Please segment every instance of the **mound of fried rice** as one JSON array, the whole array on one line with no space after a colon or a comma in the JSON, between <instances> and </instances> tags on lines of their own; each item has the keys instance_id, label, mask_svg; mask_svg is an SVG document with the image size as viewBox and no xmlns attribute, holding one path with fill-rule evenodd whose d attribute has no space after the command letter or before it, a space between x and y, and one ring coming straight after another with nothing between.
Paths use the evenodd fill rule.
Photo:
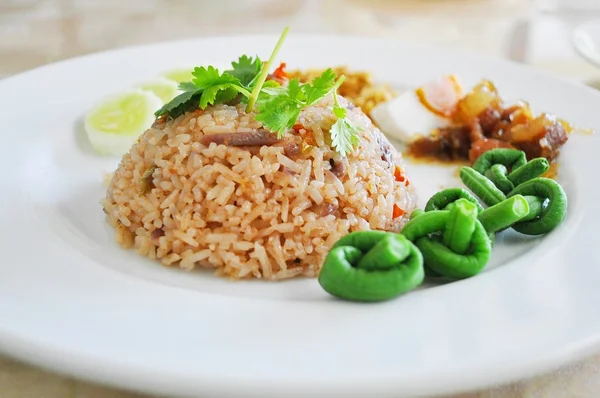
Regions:
<instances>
[{"instance_id":1,"label":"mound of fried rice","mask_svg":"<svg viewBox=\"0 0 600 398\"><path fill-rule=\"evenodd\" d=\"M362 127L359 146L344 158L331 148L329 130L335 119L331 112L332 98L328 97L318 104L303 110L295 127L281 140L263 128L252 113L246 115L243 105L217 105L185 114L174 120L160 121L144 133L122 160L109 185L106 197L102 203L109 223L116 228L116 240L125 247L133 247L140 255L159 260L165 265L176 266L189 270L198 267L214 268L217 274L234 278L260 278L278 280L300 276L316 276L330 247L339 239L350 232L370 229L399 231L416 205L414 194L405 174L401 156L361 110L342 98L350 120Z\"/></svg>"}]
</instances>

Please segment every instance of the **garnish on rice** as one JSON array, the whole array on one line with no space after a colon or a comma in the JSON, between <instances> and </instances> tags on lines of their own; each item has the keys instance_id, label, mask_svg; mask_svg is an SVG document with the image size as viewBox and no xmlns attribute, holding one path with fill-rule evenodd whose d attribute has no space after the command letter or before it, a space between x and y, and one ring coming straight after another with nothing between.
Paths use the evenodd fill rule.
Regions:
<instances>
[{"instance_id":1,"label":"garnish on rice","mask_svg":"<svg viewBox=\"0 0 600 398\"><path fill-rule=\"evenodd\" d=\"M261 62L260 58L243 55L236 61L232 62L232 69L222 72L212 66L204 67L196 67L192 73L193 79L189 82L180 83L179 88L183 92L157 111L154 116L174 119L189 111L196 109L205 109L208 105L225 104L238 99L246 105L246 112L257 111L255 119L262 122L263 126L281 138L294 127L302 110L317 103L329 95L333 95L335 103L331 110L336 120L330 130L332 147L344 157L358 145L358 133L361 128L346 118L346 110L340 106L337 97L337 90L344 80L344 76L337 77L334 71L329 68L311 82L301 84L298 78L292 79L284 86L273 80L267 80L270 69L287 35L289 29L285 28L272 54L266 63Z\"/></svg>"},{"instance_id":2,"label":"garnish on rice","mask_svg":"<svg viewBox=\"0 0 600 398\"><path fill-rule=\"evenodd\" d=\"M159 104L150 110L153 127L148 127L124 155L107 189L107 194L102 203L107 220L115 229L116 240L124 247L134 247L138 254L181 269L213 268L218 275L236 279L259 278L272 281L300 277L316 277L334 242L355 231L398 232L408 221L417 203L412 184L408 186L402 156L372 122L364 111L345 96L345 85L355 77L332 69L321 70L310 79L287 75L283 61L277 68L278 52L287 34L286 28L266 63L256 56L243 55L229 65L218 70L215 64L190 68L188 78L177 86L181 93L154 114Z\"/></svg>"}]
</instances>

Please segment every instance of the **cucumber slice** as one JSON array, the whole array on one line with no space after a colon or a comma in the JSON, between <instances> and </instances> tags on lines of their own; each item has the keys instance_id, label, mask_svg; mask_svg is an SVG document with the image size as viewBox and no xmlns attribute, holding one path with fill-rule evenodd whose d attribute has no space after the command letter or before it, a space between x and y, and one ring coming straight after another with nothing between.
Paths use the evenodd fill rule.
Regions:
<instances>
[{"instance_id":1,"label":"cucumber slice","mask_svg":"<svg viewBox=\"0 0 600 398\"><path fill-rule=\"evenodd\" d=\"M155 119L154 112L162 106L162 100L152 92L139 89L131 89L108 96L100 101L87 113L84 124L87 135L94 149L101 155L109 155L120 156L127 152L136 141L139 136L152 125Z\"/></svg>"},{"instance_id":2,"label":"cucumber slice","mask_svg":"<svg viewBox=\"0 0 600 398\"><path fill-rule=\"evenodd\" d=\"M151 79L139 83L134 86L143 90L150 91L160 98L164 104L170 101L181 92L178 88L178 83L172 80L167 79L163 77L159 77Z\"/></svg>"},{"instance_id":3,"label":"cucumber slice","mask_svg":"<svg viewBox=\"0 0 600 398\"><path fill-rule=\"evenodd\" d=\"M192 66L182 66L164 72L160 75L165 78L173 81L177 83L188 82L192 81L193 77L192 72L195 68Z\"/></svg>"}]
</instances>

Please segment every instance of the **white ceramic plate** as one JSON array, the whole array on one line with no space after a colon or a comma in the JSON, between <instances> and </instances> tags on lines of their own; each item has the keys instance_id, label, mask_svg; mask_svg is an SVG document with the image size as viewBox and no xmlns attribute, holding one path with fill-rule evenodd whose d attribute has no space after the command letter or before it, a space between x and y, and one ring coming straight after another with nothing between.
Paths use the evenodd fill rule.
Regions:
<instances>
[{"instance_id":1,"label":"white ceramic plate","mask_svg":"<svg viewBox=\"0 0 600 398\"><path fill-rule=\"evenodd\" d=\"M429 286L388 302L368 305L335 300L322 291L316 280L303 279L280 283L224 281L206 273L190 273L169 269L117 247L98 201L104 194L103 173L112 171L119 161L93 155L82 133L82 115L98 98L180 64L225 64L243 53L268 56L277 37L249 36L175 42L114 51L54 64L0 81L0 108L2 113L1 182L0 347L10 355L75 376L156 393L193 396L303 397L308 396L404 396L450 392L481 387L530 375L592 353L600 341L600 287L600 258L597 246L600 215L597 159L600 149L598 136L573 135L561 155L560 180L569 196L569 217L558 229L540 240L509 234L497 242L489 268L478 277L442 286ZM294 67L313 67L343 64L372 71L379 80L399 85L415 85L443 73L458 73L467 87L484 77L493 79L506 99L529 99L537 111L552 111L581 126L600 129L600 95L588 88L549 77L534 70L506 62L445 51L410 47L384 40L326 37L292 37L287 39L279 58ZM441 187L460 186L452 168L414 165L409 170L422 202Z\"/></svg>"}]
</instances>

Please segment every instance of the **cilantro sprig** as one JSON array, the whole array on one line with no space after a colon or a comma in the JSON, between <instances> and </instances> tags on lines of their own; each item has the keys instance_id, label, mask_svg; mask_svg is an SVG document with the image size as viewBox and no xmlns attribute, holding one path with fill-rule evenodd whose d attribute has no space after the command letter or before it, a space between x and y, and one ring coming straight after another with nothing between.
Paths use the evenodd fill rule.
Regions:
<instances>
[{"instance_id":1,"label":"cilantro sprig","mask_svg":"<svg viewBox=\"0 0 600 398\"><path fill-rule=\"evenodd\" d=\"M158 117L165 115L173 119L183 114L198 107L203 109L212 104L229 102L240 94L249 98L251 94L249 85L260 70L262 63L258 57L254 58L243 55L237 61L232 62L232 69L222 73L212 66L194 68L192 74L193 78L191 82L184 82L179 85L179 90L184 91L154 113Z\"/></svg>"},{"instance_id":2,"label":"cilantro sprig","mask_svg":"<svg viewBox=\"0 0 600 398\"><path fill-rule=\"evenodd\" d=\"M179 84L179 89L183 92L154 113L157 117L166 116L172 120L187 112L198 108L203 109L210 105L229 102L240 96L243 103L247 103L246 112L257 111L255 119L262 122L264 127L282 137L294 126L302 110L317 103L329 94L333 94L334 104L331 110L337 119L330 129L332 147L344 156L351 152L359 143L360 128L348 120L346 109L340 106L337 96L337 90L346 78L342 76L336 79L336 74L330 67L310 83L301 84L298 78L291 79L285 87L280 86L275 80L266 80L270 69L287 35L289 29L285 28L274 50L266 63L261 62L260 58L243 55L231 64L232 68L223 72L212 66L194 68L191 81Z\"/></svg>"},{"instance_id":3,"label":"cilantro sprig","mask_svg":"<svg viewBox=\"0 0 600 398\"><path fill-rule=\"evenodd\" d=\"M332 69L328 69L310 83L300 84L299 79L295 78L290 80L286 88L276 90L272 90L272 95L264 98L258 104L258 113L255 118L271 131L276 132L280 138L294 126L302 109L315 104L331 92L335 85L336 76Z\"/></svg>"},{"instance_id":4,"label":"cilantro sprig","mask_svg":"<svg viewBox=\"0 0 600 398\"><path fill-rule=\"evenodd\" d=\"M262 61L257 57L255 58L242 55L237 62L232 62L232 69L225 72L239 79L242 85L247 86L253 81L260 72L262 67Z\"/></svg>"},{"instance_id":5,"label":"cilantro sprig","mask_svg":"<svg viewBox=\"0 0 600 398\"><path fill-rule=\"evenodd\" d=\"M302 109L315 104L331 93L333 94L334 104L332 111L337 119L330 130L332 146L344 157L354 149L360 142L359 137L360 127L351 122L347 117L347 110L340 105L337 94L337 90L345 80L345 76L340 76L336 81L336 75L332 69L327 69L311 83L300 84L298 79L290 80L287 87L270 91L273 94L258 103L258 113L254 118L262 122L264 126L281 137L295 125Z\"/></svg>"},{"instance_id":6,"label":"cilantro sprig","mask_svg":"<svg viewBox=\"0 0 600 398\"><path fill-rule=\"evenodd\" d=\"M254 108L254 104L261 95L269 70L275 59L287 35L289 28L285 28L272 54L267 63L263 65L259 57L254 58L243 55L236 61L232 62L232 69L222 72L213 66L203 67L195 67L192 73L193 78L191 82L184 82L179 85L179 90L184 91L154 113L158 117L166 115L173 119L197 107L204 109L209 105L220 103L226 103L236 98L240 93L243 97L243 101L248 103L246 112L250 112ZM268 83L266 87L273 87L275 83Z\"/></svg>"},{"instance_id":7,"label":"cilantro sprig","mask_svg":"<svg viewBox=\"0 0 600 398\"><path fill-rule=\"evenodd\" d=\"M360 140L358 135L361 130L359 126L356 125L347 119L347 109L340 106L337 95L337 89L342 84L346 77L342 75L337 81L335 89L333 90L334 106L332 110L334 114L338 119L331 127L330 132L333 147L343 156L344 156L348 153L352 152L353 148L359 144Z\"/></svg>"}]
</instances>

